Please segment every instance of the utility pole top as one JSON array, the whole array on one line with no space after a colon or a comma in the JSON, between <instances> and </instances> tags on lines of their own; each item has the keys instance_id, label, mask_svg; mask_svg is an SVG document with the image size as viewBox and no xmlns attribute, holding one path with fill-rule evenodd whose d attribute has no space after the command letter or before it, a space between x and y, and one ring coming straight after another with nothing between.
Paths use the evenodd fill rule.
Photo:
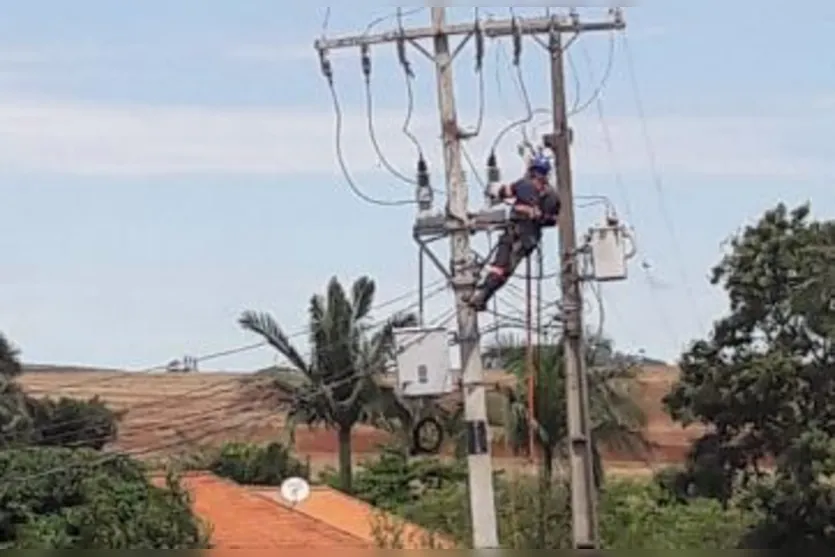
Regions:
<instances>
[{"instance_id":1,"label":"utility pole top","mask_svg":"<svg viewBox=\"0 0 835 557\"><path fill-rule=\"evenodd\" d=\"M620 8L610 10L610 19L606 21L584 22L576 14L568 15L554 15L547 17L526 18L522 17L509 19L450 24L444 26L442 32L447 36L469 35L478 29L485 37L492 38L514 35L518 33L525 35L539 35L545 33L580 33L592 31L623 30L626 26ZM410 42L434 38L438 32L437 27L428 27L406 28L365 35L354 35L327 39L325 38L315 41L314 46L318 51L377 45L405 40Z\"/></svg>"}]
</instances>

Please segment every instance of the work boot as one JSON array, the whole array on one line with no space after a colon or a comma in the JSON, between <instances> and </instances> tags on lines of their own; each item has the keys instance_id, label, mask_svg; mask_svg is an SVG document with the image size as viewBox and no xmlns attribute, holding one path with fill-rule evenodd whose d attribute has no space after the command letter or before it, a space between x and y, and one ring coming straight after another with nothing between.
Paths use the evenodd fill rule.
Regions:
<instances>
[{"instance_id":1,"label":"work boot","mask_svg":"<svg viewBox=\"0 0 835 557\"><path fill-rule=\"evenodd\" d=\"M486 310L486 303L485 288L477 288L472 295L469 300L469 304L475 311L480 312Z\"/></svg>"},{"instance_id":2,"label":"work boot","mask_svg":"<svg viewBox=\"0 0 835 557\"><path fill-rule=\"evenodd\" d=\"M477 311L484 311L489 301L498 290L500 289L504 282L503 278L501 276L494 274L489 274L484 281L483 284L477 287L469 302L472 307Z\"/></svg>"}]
</instances>

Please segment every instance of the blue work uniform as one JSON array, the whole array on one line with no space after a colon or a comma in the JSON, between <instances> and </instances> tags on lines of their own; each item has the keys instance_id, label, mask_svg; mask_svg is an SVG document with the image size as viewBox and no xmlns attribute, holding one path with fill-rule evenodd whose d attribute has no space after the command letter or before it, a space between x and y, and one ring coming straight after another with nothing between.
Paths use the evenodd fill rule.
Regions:
<instances>
[{"instance_id":1,"label":"blue work uniform","mask_svg":"<svg viewBox=\"0 0 835 557\"><path fill-rule=\"evenodd\" d=\"M478 288L471 302L480 310L484 309L488 301L513 273L520 262L531 254L539 244L542 234L542 227L555 226L560 208L559 197L554 189L549 187L542 189L528 178L523 178L508 186L507 196L516 198L511 213L511 225L500 237L491 267L484 281ZM539 208L541 217L533 219L519 209L520 206Z\"/></svg>"}]
</instances>

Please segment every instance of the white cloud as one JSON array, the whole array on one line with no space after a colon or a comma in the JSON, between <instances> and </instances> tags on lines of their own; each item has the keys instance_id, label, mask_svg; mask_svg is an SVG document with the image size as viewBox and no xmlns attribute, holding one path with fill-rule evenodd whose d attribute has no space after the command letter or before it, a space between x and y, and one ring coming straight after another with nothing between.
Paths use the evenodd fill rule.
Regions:
<instances>
[{"instance_id":1,"label":"white cloud","mask_svg":"<svg viewBox=\"0 0 835 557\"><path fill-rule=\"evenodd\" d=\"M215 107L117 106L0 98L0 172L39 172L82 175L144 176L223 173L228 174L283 175L316 172L339 172L334 156L334 122L329 107L235 109ZM709 175L809 177L835 176L835 153L821 153L817 160L788 152L780 140L799 134L814 135L827 129L827 122L798 119L679 117L653 117L648 122L662 173ZM578 173L610 175L609 156L596 118L585 116L576 118L575 166ZM609 121L620 170L626 173L647 171L648 160L638 119L614 118ZM369 143L364 113L349 110L345 117L343 145L352 172L370 171L377 168L376 156ZM415 150L401 131L402 111L380 111L376 115L378 137L390 161L400 168L412 168ZM414 115L414 130L434 161L440 161L437 114L431 112ZM472 153L483 153L503 121L486 121L482 140L473 141ZM504 149L510 151L518 136L506 139Z\"/></svg>"}]
</instances>

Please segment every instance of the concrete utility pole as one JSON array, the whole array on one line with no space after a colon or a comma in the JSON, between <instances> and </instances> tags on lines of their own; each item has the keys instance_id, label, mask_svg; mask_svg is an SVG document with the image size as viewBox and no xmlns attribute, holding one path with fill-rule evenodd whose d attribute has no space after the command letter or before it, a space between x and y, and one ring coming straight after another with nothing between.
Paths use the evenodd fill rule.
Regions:
<instances>
[{"instance_id":1,"label":"concrete utility pole","mask_svg":"<svg viewBox=\"0 0 835 557\"><path fill-rule=\"evenodd\" d=\"M477 314L467 302L476 285L478 269L470 247L470 234L508 225L503 210L473 212L468 209L468 193L462 169L461 142L464 136L458 126L456 115L452 61L465 43L477 33L486 38L532 36L551 52L552 66L555 133L548 138L555 155L562 208L560 220L560 252L564 271L562 285L566 317L566 362L569 430L571 439L572 509L575 548L598 548L596 494L593 480L588 421L588 405L583 357L580 286L575 263L576 240L569 154L570 143L565 104L561 37L563 33L579 34L586 31L608 31L625 28L618 10L610 21L582 23L576 15L482 21L463 24L447 24L445 8L431 8L432 25L428 27L404 28L373 34L364 34L316 41L315 47L323 59L330 49L368 47L385 43L411 44L435 65L442 134L448 204L444 215L418 217L414 229L415 238L437 266L449 279L455 291L468 444L469 486L474 549L498 548L498 540L484 381L480 348ZM427 249L426 244L445 235L451 239L451 261L448 269ZM463 36L462 41L453 49L448 42L451 36ZM432 39L433 49L427 49L418 41ZM540 39L543 34L551 39L546 43Z\"/></svg>"},{"instance_id":2,"label":"concrete utility pole","mask_svg":"<svg viewBox=\"0 0 835 557\"><path fill-rule=\"evenodd\" d=\"M554 152L559 196L562 203L559 221L559 249L562 268L561 283L564 328L563 337L571 480L571 497L573 536L575 549L596 549L598 545L597 493L594 478L589 411L587 372L585 362L582 315L583 311L581 286L576 263L576 248L575 212L570 155L571 131L568 122L565 93L564 70L564 51L560 33L552 33L549 42L551 61L553 132L550 143Z\"/></svg>"},{"instance_id":3,"label":"concrete utility pole","mask_svg":"<svg viewBox=\"0 0 835 557\"><path fill-rule=\"evenodd\" d=\"M460 225L450 233L451 249L451 270L455 296L463 387L464 405L468 444L469 491L474 548L499 548L486 403L486 389L484 383L477 314L468 302L478 280L470 244L470 231L459 224L468 222L468 188L463 175L461 147L461 133L457 121L452 70L453 61L448 38L444 31L446 8L436 7L431 9L432 25L435 32L434 47L439 107L444 148L443 153L447 179L448 216Z\"/></svg>"}]
</instances>

